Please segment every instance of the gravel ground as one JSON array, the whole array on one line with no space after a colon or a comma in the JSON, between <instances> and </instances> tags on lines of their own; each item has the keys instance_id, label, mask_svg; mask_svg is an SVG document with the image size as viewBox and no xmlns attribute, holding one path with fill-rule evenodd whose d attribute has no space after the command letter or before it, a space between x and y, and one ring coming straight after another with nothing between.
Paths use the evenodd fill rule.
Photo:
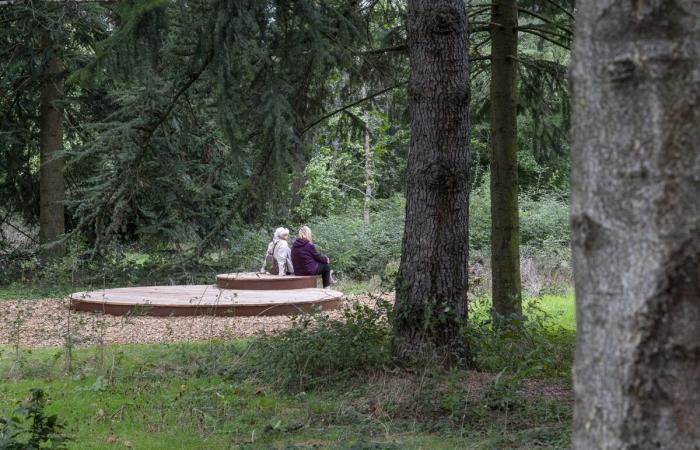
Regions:
<instances>
[{"instance_id":1,"label":"gravel ground","mask_svg":"<svg viewBox=\"0 0 700 450\"><path fill-rule=\"evenodd\" d=\"M215 338L245 337L260 333L273 333L290 326L291 318L284 316L233 317L198 316L194 317L125 317L70 311L67 300L51 299L40 300L13 300L0 302L0 345L13 345L17 343L25 347L51 347L62 346L68 330L76 346L120 343L163 343L185 341L200 341ZM372 304L373 300L367 297L349 297L345 302L346 307L355 302ZM329 312L332 317L342 314L340 310Z\"/></svg>"}]
</instances>

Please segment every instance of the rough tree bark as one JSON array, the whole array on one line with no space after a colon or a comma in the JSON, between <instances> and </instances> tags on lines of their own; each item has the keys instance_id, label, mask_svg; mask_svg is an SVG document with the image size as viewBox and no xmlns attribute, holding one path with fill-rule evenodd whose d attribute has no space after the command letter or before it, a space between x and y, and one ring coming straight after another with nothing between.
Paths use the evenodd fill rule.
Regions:
<instances>
[{"instance_id":1,"label":"rough tree bark","mask_svg":"<svg viewBox=\"0 0 700 450\"><path fill-rule=\"evenodd\" d=\"M490 29L491 41L490 117L491 133L491 172L490 179L491 223L492 297L495 316L506 317L522 313L519 243L517 137L517 27L518 23L517 4L516 0L495 0L492 4Z\"/></svg>"},{"instance_id":2,"label":"rough tree bark","mask_svg":"<svg viewBox=\"0 0 700 450\"><path fill-rule=\"evenodd\" d=\"M461 326L467 317L468 206L469 194L469 134L468 107L469 95L467 18L463 0L411 0L408 5L407 31L410 62L409 102L411 125L411 148L407 166L406 207L406 222L396 293L393 351L399 358L408 359L425 345L441 347L458 345Z\"/></svg>"},{"instance_id":3,"label":"rough tree bark","mask_svg":"<svg viewBox=\"0 0 700 450\"><path fill-rule=\"evenodd\" d=\"M50 42L45 44L50 54L45 67L44 78L41 88L41 99L39 133L40 155L40 244L49 244L65 233L64 204L65 190L64 171L65 167L64 158L57 155L63 150L63 108L60 103L63 98L63 65L54 45ZM65 250L64 245L56 244L46 248L45 253L50 256L61 256Z\"/></svg>"},{"instance_id":4,"label":"rough tree bark","mask_svg":"<svg viewBox=\"0 0 700 450\"><path fill-rule=\"evenodd\" d=\"M370 207L373 194L374 179L373 174L373 162L370 138L370 117L367 112L364 116L364 128L363 132L364 142L364 159L365 187L363 212L364 224L370 224Z\"/></svg>"},{"instance_id":5,"label":"rough tree bark","mask_svg":"<svg viewBox=\"0 0 700 450\"><path fill-rule=\"evenodd\" d=\"M700 3L693 0L659 1L624 1L592 0L579 3L573 72L572 228L577 310L577 345L575 367L575 391L574 448L579 449L699 449L700 441L700 125Z\"/></svg>"}]
</instances>

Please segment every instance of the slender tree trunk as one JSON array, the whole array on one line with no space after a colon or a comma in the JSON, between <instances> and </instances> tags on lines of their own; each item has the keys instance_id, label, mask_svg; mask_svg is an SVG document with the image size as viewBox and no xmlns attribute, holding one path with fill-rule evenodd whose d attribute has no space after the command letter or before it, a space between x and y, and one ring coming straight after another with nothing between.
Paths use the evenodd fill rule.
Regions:
<instances>
[{"instance_id":1,"label":"slender tree trunk","mask_svg":"<svg viewBox=\"0 0 700 450\"><path fill-rule=\"evenodd\" d=\"M572 211L573 247L577 309L577 344L575 366L575 391L574 448L582 450L609 449L700 449L700 20L700 3L692 0L632 2L589 1L579 3L575 44L572 169Z\"/></svg>"},{"instance_id":2,"label":"slender tree trunk","mask_svg":"<svg viewBox=\"0 0 700 450\"><path fill-rule=\"evenodd\" d=\"M40 244L49 244L65 233L64 212L64 201L65 193L64 170L65 166L63 157L57 156L63 149L63 129L62 124L63 108L60 103L63 98L63 64L58 55L53 54L47 63L41 88L41 104L39 130L40 162ZM52 256L61 256L65 250L64 245L52 245L46 249L46 254Z\"/></svg>"},{"instance_id":3,"label":"slender tree trunk","mask_svg":"<svg viewBox=\"0 0 700 450\"><path fill-rule=\"evenodd\" d=\"M306 183L307 179L304 173L306 167L311 159L312 149L315 134L313 130L310 130L305 133L298 136L299 142L294 146L293 150L291 167L292 171L291 202L290 201L291 209L298 207L302 203L301 190Z\"/></svg>"},{"instance_id":4,"label":"slender tree trunk","mask_svg":"<svg viewBox=\"0 0 700 450\"><path fill-rule=\"evenodd\" d=\"M491 170L490 187L492 224L491 229L492 288L493 308L496 316L505 317L522 313L519 242L517 145L517 26L518 20L516 0L494 0L492 5L490 30L491 44L490 120L491 128Z\"/></svg>"},{"instance_id":5,"label":"slender tree trunk","mask_svg":"<svg viewBox=\"0 0 700 450\"><path fill-rule=\"evenodd\" d=\"M463 0L410 0L408 6L407 32L410 63L409 103L411 122L411 149L407 167L406 206L406 222L396 294L393 353L400 358L409 359L424 346L448 347L465 355L466 351L460 338L461 327L467 316L468 211L469 195L469 131L468 112L469 94L467 17Z\"/></svg>"},{"instance_id":6,"label":"slender tree trunk","mask_svg":"<svg viewBox=\"0 0 700 450\"><path fill-rule=\"evenodd\" d=\"M370 119L369 114L365 114L364 121L364 160L365 182L364 207L363 210L364 224L370 224L370 208L373 191L373 187L374 183L372 165L373 165L370 141Z\"/></svg>"}]
</instances>

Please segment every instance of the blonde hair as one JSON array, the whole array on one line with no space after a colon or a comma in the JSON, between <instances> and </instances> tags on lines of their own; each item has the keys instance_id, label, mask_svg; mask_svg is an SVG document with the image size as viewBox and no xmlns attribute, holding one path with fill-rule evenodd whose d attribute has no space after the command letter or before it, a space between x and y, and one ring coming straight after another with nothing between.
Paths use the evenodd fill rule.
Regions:
<instances>
[{"instance_id":1,"label":"blonde hair","mask_svg":"<svg viewBox=\"0 0 700 450\"><path fill-rule=\"evenodd\" d=\"M297 233L298 238L305 239L309 241L310 242L312 242L312 233L309 227L307 226L302 226L298 231L298 235Z\"/></svg>"}]
</instances>

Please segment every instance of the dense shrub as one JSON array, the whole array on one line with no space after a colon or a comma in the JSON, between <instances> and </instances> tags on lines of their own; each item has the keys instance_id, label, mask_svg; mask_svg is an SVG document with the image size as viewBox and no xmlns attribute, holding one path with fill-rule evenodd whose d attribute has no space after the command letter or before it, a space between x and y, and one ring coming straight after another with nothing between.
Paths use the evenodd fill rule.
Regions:
<instances>
[{"instance_id":1,"label":"dense shrub","mask_svg":"<svg viewBox=\"0 0 700 450\"><path fill-rule=\"evenodd\" d=\"M520 211L521 243L524 247L557 251L561 249L568 249L570 240L569 209L567 202L555 195L545 195L535 198L523 195L520 199Z\"/></svg>"},{"instance_id":2,"label":"dense shrub","mask_svg":"<svg viewBox=\"0 0 700 450\"><path fill-rule=\"evenodd\" d=\"M567 201L556 194L543 195L521 194L519 199L521 244L521 253L528 254L543 253L557 253L569 247L570 236L569 217L569 209ZM470 247L473 253L478 253L489 250L490 245L491 224L490 209L490 194L488 184L486 183L472 191L470 201Z\"/></svg>"},{"instance_id":3,"label":"dense shrub","mask_svg":"<svg viewBox=\"0 0 700 450\"><path fill-rule=\"evenodd\" d=\"M331 318L327 315L320 313L300 316L294 319L292 327L274 336L262 337L250 345L250 365L257 369L262 377L269 382L286 387L303 389L339 381L359 372L375 370L390 360L390 343L391 331L388 320L389 303L378 301L376 309L359 303L344 311L340 319Z\"/></svg>"},{"instance_id":4,"label":"dense shrub","mask_svg":"<svg viewBox=\"0 0 700 450\"><path fill-rule=\"evenodd\" d=\"M401 196L379 203L372 212L370 224L365 224L359 211L335 215L314 221L310 224L314 231L317 244L334 259L334 266L347 275L360 278L383 274L388 264L400 258L401 242L405 217L405 201ZM569 259L569 209L566 201L554 195L536 197L522 194L520 200L521 253L527 257L556 259L555 264ZM473 258L488 257L491 229L489 184L485 184L472 191L470 202L470 251Z\"/></svg>"},{"instance_id":5,"label":"dense shrub","mask_svg":"<svg viewBox=\"0 0 700 450\"><path fill-rule=\"evenodd\" d=\"M310 222L314 235L315 243L323 253L330 256L334 270L352 278L366 278L376 275L381 276L389 262L400 259L402 235L403 237L405 200L400 196L376 203L370 215L370 224L364 223L361 210L355 210Z\"/></svg>"}]
</instances>

